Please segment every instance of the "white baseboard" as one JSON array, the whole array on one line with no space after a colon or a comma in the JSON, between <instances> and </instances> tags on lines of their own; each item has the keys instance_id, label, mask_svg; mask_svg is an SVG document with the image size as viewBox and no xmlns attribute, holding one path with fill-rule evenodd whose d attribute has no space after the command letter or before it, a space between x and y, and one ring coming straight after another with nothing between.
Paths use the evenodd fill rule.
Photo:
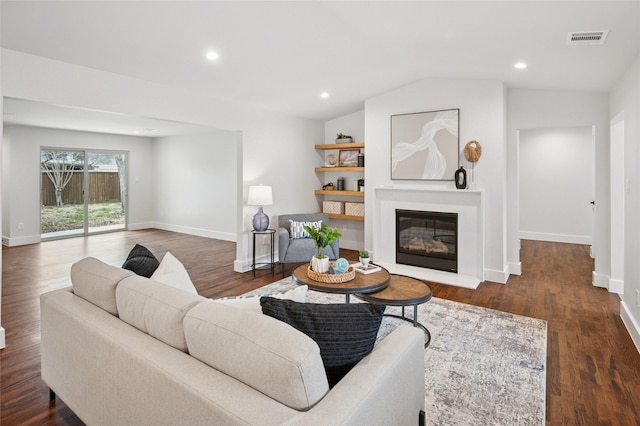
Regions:
<instances>
[{"instance_id":1,"label":"white baseboard","mask_svg":"<svg viewBox=\"0 0 640 426\"><path fill-rule=\"evenodd\" d=\"M522 265L521 261L516 263L509 263L508 266L508 271L510 275L522 275Z\"/></svg>"},{"instance_id":2,"label":"white baseboard","mask_svg":"<svg viewBox=\"0 0 640 426\"><path fill-rule=\"evenodd\" d=\"M165 223L155 222L153 226L158 229L204 237L212 238L227 241L236 242L236 235L232 233L214 231L198 228L189 227L169 224Z\"/></svg>"},{"instance_id":3,"label":"white baseboard","mask_svg":"<svg viewBox=\"0 0 640 426\"><path fill-rule=\"evenodd\" d=\"M142 222L138 223L129 223L127 226L127 230L140 230L154 228L155 226L154 222Z\"/></svg>"},{"instance_id":4,"label":"white baseboard","mask_svg":"<svg viewBox=\"0 0 640 426\"><path fill-rule=\"evenodd\" d=\"M252 258L248 259L240 260L236 259L234 262L234 271L236 272L243 273L252 271ZM261 265L257 267L266 267L270 260L270 254L268 255L261 255L256 258L256 263ZM275 268L278 268L278 257L276 253L274 256L274 262L276 263Z\"/></svg>"},{"instance_id":5,"label":"white baseboard","mask_svg":"<svg viewBox=\"0 0 640 426\"><path fill-rule=\"evenodd\" d=\"M594 271L592 271L592 284L597 287L605 288L609 289L609 276L601 274L599 274Z\"/></svg>"},{"instance_id":6,"label":"white baseboard","mask_svg":"<svg viewBox=\"0 0 640 426\"><path fill-rule=\"evenodd\" d=\"M2 244L9 247L24 245L32 244L36 244L41 242L41 235L34 235L36 236L14 237L15 238L2 237Z\"/></svg>"},{"instance_id":7,"label":"white baseboard","mask_svg":"<svg viewBox=\"0 0 640 426\"><path fill-rule=\"evenodd\" d=\"M484 269L484 280L504 284L506 284L509 276L509 271L505 270L501 271L488 269Z\"/></svg>"},{"instance_id":8,"label":"white baseboard","mask_svg":"<svg viewBox=\"0 0 640 426\"><path fill-rule=\"evenodd\" d=\"M624 281L620 280L609 279L608 287L607 287L610 293L624 294Z\"/></svg>"},{"instance_id":9,"label":"white baseboard","mask_svg":"<svg viewBox=\"0 0 640 426\"><path fill-rule=\"evenodd\" d=\"M539 241L546 241L577 244L590 245L592 244L592 237L586 236L570 235L560 234L544 233L534 232L520 231L519 235L520 239L534 240Z\"/></svg>"},{"instance_id":10,"label":"white baseboard","mask_svg":"<svg viewBox=\"0 0 640 426\"><path fill-rule=\"evenodd\" d=\"M0 349L4 348L6 347L5 336L5 329L2 327L0 327Z\"/></svg>"},{"instance_id":11,"label":"white baseboard","mask_svg":"<svg viewBox=\"0 0 640 426\"><path fill-rule=\"evenodd\" d=\"M620 304L621 310L620 315L622 320L626 327L639 353L640 353L640 325L633 316L628 308L628 305L622 300Z\"/></svg>"}]
</instances>

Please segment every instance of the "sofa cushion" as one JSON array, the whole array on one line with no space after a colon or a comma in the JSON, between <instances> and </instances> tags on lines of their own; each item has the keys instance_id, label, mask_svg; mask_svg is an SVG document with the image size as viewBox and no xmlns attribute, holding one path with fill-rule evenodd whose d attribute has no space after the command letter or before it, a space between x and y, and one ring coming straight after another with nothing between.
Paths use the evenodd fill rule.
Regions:
<instances>
[{"instance_id":1,"label":"sofa cushion","mask_svg":"<svg viewBox=\"0 0 640 426\"><path fill-rule=\"evenodd\" d=\"M199 304L189 311L184 320L184 331L190 355L210 366L248 385L287 406L297 410L307 410L319 401L328 391L328 385L318 346L314 341L302 333L287 325L270 317L254 312L218 303L211 302Z\"/></svg>"},{"instance_id":2,"label":"sofa cushion","mask_svg":"<svg viewBox=\"0 0 640 426\"><path fill-rule=\"evenodd\" d=\"M145 247L139 244L136 244L129 254L122 267L124 269L130 270L138 275L150 278L159 265L159 262L152 252Z\"/></svg>"},{"instance_id":3,"label":"sofa cushion","mask_svg":"<svg viewBox=\"0 0 640 426\"><path fill-rule=\"evenodd\" d=\"M121 320L177 349L187 352L187 347L183 327L183 320L185 315L191 308L207 299L173 287L135 275L123 280L116 289L116 301Z\"/></svg>"},{"instance_id":4,"label":"sofa cushion","mask_svg":"<svg viewBox=\"0 0 640 426\"><path fill-rule=\"evenodd\" d=\"M319 345L330 388L334 386L348 371L373 350L376 338L386 306L365 303L343 304L324 304L300 303L263 296L261 302L263 313L285 322L309 336Z\"/></svg>"},{"instance_id":5,"label":"sofa cushion","mask_svg":"<svg viewBox=\"0 0 640 426\"><path fill-rule=\"evenodd\" d=\"M197 295L198 293L183 264L168 251L164 256L158 267L151 276L151 279L176 288L184 290Z\"/></svg>"},{"instance_id":6,"label":"sofa cushion","mask_svg":"<svg viewBox=\"0 0 640 426\"><path fill-rule=\"evenodd\" d=\"M290 220L290 226L291 238L293 239L310 238L310 234L304 229L304 226L314 227L319 230L322 225L322 220L316 221L312 221L302 222L298 221Z\"/></svg>"},{"instance_id":7,"label":"sofa cushion","mask_svg":"<svg viewBox=\"0 0 640 426\"><path fill-rule=\"evenodd\" d=\"M133 272L114 266L108 265L97 259L91 257L87 257L73 264L71 268L71 280L74 294L90 302L108 312L114 315L118 316L118 312L115 293L117 285L124 279L133 275Z\"/></svg>"},{"instance_id":8,"label":"sofa cushion","mask_svg":"<svg viewBox=\"0 0 640 426\"><path fill-rule=\"evenodd\" d=\"M216 299L212 299L213 302L220 303L235 307L241 309L246 309L262 314L262 310L260 302L261 296L258 295L254 296L244 296L228 297ZM298 286L290 290L283 293L269 295L272 297L280 299L286 299L293 300L297 302L304 303L306 299L306 293L308 289L308 286L304 285L302 286Z\"/></svg>"}]
</instances>

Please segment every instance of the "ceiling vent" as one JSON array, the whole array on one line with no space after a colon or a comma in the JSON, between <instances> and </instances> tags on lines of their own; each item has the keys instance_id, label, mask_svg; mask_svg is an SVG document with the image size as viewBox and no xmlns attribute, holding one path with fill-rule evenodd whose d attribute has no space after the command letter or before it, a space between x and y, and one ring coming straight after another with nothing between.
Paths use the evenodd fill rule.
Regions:
<instances>
[{"instance_id":1,"label":"ceiling vent","mask_svg":"<svg viewBox=\"0 0 640 426\"><path fill-rule=\"evenodd\" d=\"M599 31L589 31L571 32L567 33L567 45L603 45L607 37L609 30L601 30Z\"/></svg>"}]
</instances>

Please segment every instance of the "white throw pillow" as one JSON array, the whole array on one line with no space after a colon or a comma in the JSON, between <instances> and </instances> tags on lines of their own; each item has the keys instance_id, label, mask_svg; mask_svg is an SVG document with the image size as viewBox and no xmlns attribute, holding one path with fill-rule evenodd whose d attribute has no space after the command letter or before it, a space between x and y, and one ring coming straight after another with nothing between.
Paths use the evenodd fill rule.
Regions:
<instances>
[{"instance_id":1,"label":"white throw pillow","mask_svg":"<svg viewBox=\"0 0 640 426\"><path fill-rule=\"evenodd\" d=\"M221 303L229 306L233 306L242 309L250 310L261 314L262 312L260 301L261 296L239 296L235 297L228 297L211 300L216 303ZM299 286L286 292L278 294L267 295L274 298L292 300L300 303L304 303L306 299L306 293L309 286L303 285L304 286Z\"/></svg>"},{"instance_id":2,"label":"white throw pillow","mask_svg":"<svg viewBox=\"0 0 640 426\"><path fill-rule=\"evenodd\" d=\"M198 293L182 263L178 260L168 251L163 258L155 272L152 274L151 279L162 283L197 295Z\"/></svg>"}]
</instances>

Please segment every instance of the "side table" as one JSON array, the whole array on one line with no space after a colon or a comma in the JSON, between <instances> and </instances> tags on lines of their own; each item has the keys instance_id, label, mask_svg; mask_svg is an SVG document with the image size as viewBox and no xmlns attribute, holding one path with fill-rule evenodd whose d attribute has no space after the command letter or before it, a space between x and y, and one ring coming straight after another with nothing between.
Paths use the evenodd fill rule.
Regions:
<instances>
[{"instance_id":1,"label":"side table","mask_svg":"<svg viewBox=\"0 0 640 426\"><path fill-rule=\"evenodd\" d=\"M432 293L431 289L427 283L421 280L406 276L392 274L388 286L380 291L372 293L365 293L356 294L356 297L367 302L402 307L402 315L388 314L383 315L401 319L413 323L414 327L419 327L425 332L425 349L429 344L431 339L431 335L429 331L423 324L418 321L418 306L429 301L432 297ZM413 318L405 316L405 307L413 306Z\"/></svg>"},{"instance_id":2,"label":"side table","mask_svg":"<svg viewBox=\"0 0 640 426\"><path fill-rule=\"evenodd\" d=\"M269 265L273 275L275 266L274 257L274 242L276 230L272 229L267 229L263 231L257 231L255 230L251 231L253 239L252 264L253 275L255 278L256 265ZM270 262L266 262L256 263L256 235L265 235L268 237L270 246Z\"/></svg>"}]
</instances>

